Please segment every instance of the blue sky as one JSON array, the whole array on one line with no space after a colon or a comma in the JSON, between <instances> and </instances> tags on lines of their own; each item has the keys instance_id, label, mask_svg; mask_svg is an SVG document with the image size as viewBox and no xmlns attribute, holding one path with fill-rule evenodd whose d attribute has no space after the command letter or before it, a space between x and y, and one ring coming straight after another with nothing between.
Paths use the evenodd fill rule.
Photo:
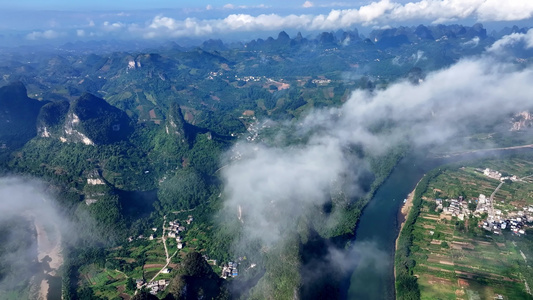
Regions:
<instances>
[{"instance_id":1,"label":"blue sky","mask_svg":"<svg viewBox=\"0 0 533 300\"><path fill-rule=\"evenodd\" d=\"M208 4L217 7L221 7L229 3L238 6L244 5L249 6L257 6L263 4L280 8L288 6L300 7L304 0L300 3L296 1L282 1L277 0L271 1L265 1L251 0L245 1L241 0L229 1L205 1L183 0L156 0L152 1L148 0L99 0L87 1L65 0L49 0L45 1L39 0L4 1L3 8L20 9L55 10L85 10L89 9L94 10L125 10L148 9L173 8L205 8ZM347 1L351 4L357 4L357 1Z\"/></svg>"},{"instance_id":2,"label":"blue sky","mask_svg":"<svg viewBox=\"0 0 533 300\"><path fill-rule=\"evenodd\" d=\"M106 39L165 39L196 38L205 39L215 37L269 33L284 30L288 32L313 32L357 28L362 31L401 25L460 23L468 25L477 22L506 22L506 24L519 23L526 26L532 26L533 0L506 0L503 6L501 0L414 0L336 1L310 0L288 1L236 0L219 1L163 0L150 1L130 0L95 0L91 1L59 0L28 0L12 1L0 0L0 37L8 37L28 42L44 41Z\"/></svg>"}]
</instances>

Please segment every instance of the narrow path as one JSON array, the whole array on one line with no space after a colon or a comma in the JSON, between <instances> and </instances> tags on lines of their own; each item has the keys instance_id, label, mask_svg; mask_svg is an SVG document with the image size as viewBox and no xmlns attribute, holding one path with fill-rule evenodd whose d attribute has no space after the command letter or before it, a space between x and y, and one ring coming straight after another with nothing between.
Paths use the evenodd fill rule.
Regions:
<instances>
[{"instance_id":1,"label":"narrow path","mask_svg":"<svg viewBox=\"0 0 533 300\"><path fill-rule=\"evenodd\" d=\"M166 215L164 216L163 227L163 231L162 240L164 247L166 258L166 264L154 275L152 279L147 282L151 282L153 281L167 268L170 263L171 259L178 251L178 250L171 256L169 257L168 251L166 243L166 237L165 233L166 229L165 227L166 219Z\"/></svg>"},{"instance_id":2,"label":"narrow path","mask_svg":"<svg viewBox=\"0 0 533 300\"><path fill-rule=\"evenodd\" d=\"M494 197L495 195L504 183L505 182L501 182L494 191L491 195L489 199L490 203L490 210L489 215L494 215Z\"/></svg>"},{"instance_id":3,"label":"narrow path","mask_svg":"<svg viewBox=\"0 0 533 300\"><path fill-rule=\"evenodd\" d=\"M434 158L445 158L453 156L457 156L467 154L479 152L487 152L492 151L509 150L527 148L533 148L533 144L529 144L527 145L516 146L497 148L481 149L477 149L458 152L447 153L435 154Z\"/></svg>"},{"instance_id":4,"label":"narrow path","mask_svg":"<svg viewBox=\"0 0 533 300\"><path fill-rule=\"evenodd\" d=\"M127 278L129 278L129 276L123 272L117 269L114 269L114 271L115 271L122 274Z\"/></svg>"},{"instance_id":5,"label":"narrow path","mask_svg":"<svg viewBox=\"0 0 533 300\"><path fill-rule=\"evenodd\" d=\"M167 263L168 261L168 250L166 244L166 236L165 232L166 228L165 229L166 218L166 214L164 217L163 226L162 224L163 228L162 240L164 247L165 252Z\"/></svg>"},{"instance_id":6,"label":"narrow path","mask_svg":"<svg viewBox=\"0 0 533 300\"><path fill-rule=\"evenodd\" d=\"M524 180L522 179L527 179L533 177L533 173L532 175L530 175L520 178L520 179Z\"/></svg>"},{"instance_id":7,"label":"narrow path","mask_svg":"<svg viewBox=\"0 0 533 300\"><path fill-rule=\"evenodd\" d=\"M155 274L155 276L148 282L154 281L157 276L160 275L161 272L167 268L170 263L171 258L175 256L178 252L178 250L176 250L173 255L168 258L167 257L167 261L164 267Z\"/></svg>"},{"instance_id":8,"label":"narrow path","mask_svg":"<svg viewBox=\"0 0 533 300\"><path fill-rule=\"evenodd\" d=\"M190 212L195 210L197 208L193 208L191 209L176 211L171 212L174 214L178 214L184 212Z\"/></svg>"}]
</instances>

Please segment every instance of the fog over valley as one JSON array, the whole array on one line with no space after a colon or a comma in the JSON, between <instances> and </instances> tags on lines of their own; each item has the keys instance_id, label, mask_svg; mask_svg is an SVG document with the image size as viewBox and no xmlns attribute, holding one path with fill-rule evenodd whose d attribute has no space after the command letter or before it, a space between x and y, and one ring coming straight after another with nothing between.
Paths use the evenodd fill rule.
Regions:
<instances>
[{"instance_id":1,"label":"fog over valley","mask_svg":"<svg viewBox=\"0 0 533 300\"><path fill-rule=\"evenodd\" d=\"M0 277L0 299L74 300L163 299L532 299L533 213L532 151L533 145L533 5L528 1L510 0L504 5L496 1L388 0L353 2L303 1L296 3L250 1L233 3L180 1L76 2L31 0L0 5Z\"/></svg>"}]
</instances>

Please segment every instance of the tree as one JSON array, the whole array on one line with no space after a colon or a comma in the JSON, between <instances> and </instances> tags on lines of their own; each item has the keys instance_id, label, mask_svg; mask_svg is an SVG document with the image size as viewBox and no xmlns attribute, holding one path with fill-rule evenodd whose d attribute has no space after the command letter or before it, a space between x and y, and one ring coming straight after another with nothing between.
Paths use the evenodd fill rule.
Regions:
<instances>
[{"instance_id":1,"label":"tree","mask_svg":"<svg viewBox=\"0 0 533 300\"><path fill-rule=\"evenodd\" d=\"M126 289L131 292L134 291L136 286L135 283L131 277L130 276L127 280L126 285Z\"/></svg>"},{"instance_id":2,"label":"tree","mask_svg":"<svg viewBox=\"0 0 533 300\"><path fill-rule=\"evenodd\" d=\"M132 300L160 300L155 296L146 291L140 291L139 293L132 298Z\"/></svg>"},{"instance_id":3,"label":"tree","mask_svg":"<svg viewBox=\"0 0 533 300\"><path fill-rule=\"evenodd\" d=\"M435 201L430 201L428 204L428 208L430 212L434 212L436 210L437 206L437 205Z\"/></svg>"},{"instance_id":4,"label":"tree","mask_svg":"<svg viewBox=\"0 0 533 300\"><path fill-rule=\"evenodd\" d=\"M206 199L208 195L208 188L201 176L191 168L184 169L181 169L176 172L175 176L164 182L161 186L158 192L158 197L162 205L167 208L176 209L187 209L192 208L200 204L202 200Z\"/></svg>"},{"instance_id":5,"label":"tree","mask_svg":"<svg viewBox=\"0 0 533 300\"><path fill-rule=\"evenodd\" d=\"M227 298L228 291L224 289L221 289L222 281L213 271L201 254L197 252L190 252L184 259L176 275L171 281L167 289L169 293L176 299L198 299L202 298L209 299L214 299L222 296Z\"/></svg>"}]
</instances>

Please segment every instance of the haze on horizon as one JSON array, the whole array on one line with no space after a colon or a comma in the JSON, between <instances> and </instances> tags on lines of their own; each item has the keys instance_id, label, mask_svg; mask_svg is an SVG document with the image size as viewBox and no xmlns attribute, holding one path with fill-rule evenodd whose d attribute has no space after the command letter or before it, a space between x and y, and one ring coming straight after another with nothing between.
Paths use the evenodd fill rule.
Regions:
<instances>
[{"instance_id":1,"label":"haze on horizon","mask_svg":"<svg viewBox=\"0 0 533 300\"><path fill-rule=\"evenodd\" d=\"M487 28L496 23L498 27L528 24L533 16L533 1L509 0L504 6L498 0L432 0L408 1L404 0L354 1L295 1L288 3L277 0L265 2L261 0L245 1L172 1L168 0L148 1L74 1L56 0L44 2L35 0L25 0L16 2L4 3L0 6L0 41L5 45L15 45L46 43L58 44L67 42L95 40L139 40L143 41L166 40L177 40L185 38L194 38L204 40L210 38L229 38L235 40L261 37L284 30L291 34L298 32L308 33L356 28L363 32L378 28L403 25L463 23L471 25L481 21Z\"/></svg>"}]
</instances>

